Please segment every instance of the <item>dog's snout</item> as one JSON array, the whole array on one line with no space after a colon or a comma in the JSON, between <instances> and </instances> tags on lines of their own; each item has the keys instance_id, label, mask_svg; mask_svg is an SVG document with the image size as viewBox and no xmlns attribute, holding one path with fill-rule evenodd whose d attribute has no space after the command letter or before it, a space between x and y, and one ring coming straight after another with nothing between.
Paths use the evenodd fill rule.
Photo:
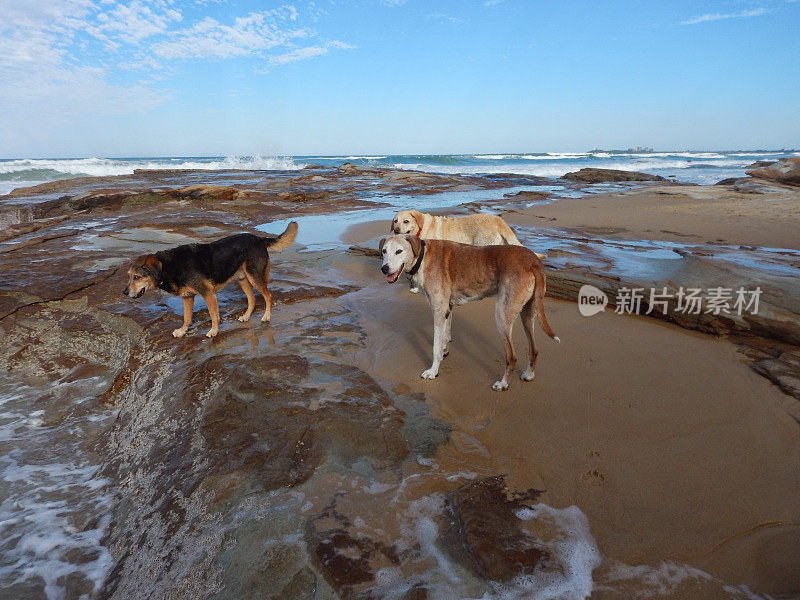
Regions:
<instances>
[{"instance_id":1,"label":"dog's snout","mask_svg":"<svg viewBox=\"0 0 800 600\"><path fill-rule=\"evenodd\" d=\"M127 286L122 292L122 295L127 296L129 295L129 290Z\"/></svg>"},{"instance_id":2,"label":"dog's snout","mask_svg":"<svg viewBox=\"0 0 800 600\"><path fill-rule=\"evenodd\" d=\"M390 269L389 270L389 266L385 264L386 265L382 265L381 270L384 275L388 274Z\"/></svg>"}]
</instances>

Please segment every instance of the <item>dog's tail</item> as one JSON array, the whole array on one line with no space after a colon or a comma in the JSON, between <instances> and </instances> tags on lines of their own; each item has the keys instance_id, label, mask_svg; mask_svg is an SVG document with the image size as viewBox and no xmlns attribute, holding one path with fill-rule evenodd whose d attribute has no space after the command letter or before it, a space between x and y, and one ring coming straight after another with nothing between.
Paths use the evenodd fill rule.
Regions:
<instances>
[{"instance_id":1,"label":"dog's tail","mask_svg":"<svg viewBox=\"0 0 800 600\"><path fill-rule=\"evenodd\" d=\"M284 232L279 235L280 236L265 239L266 244L270 251L279 252L286 248L295 241L298 231L298 224L292 220L288 225Z\"/></svg>"},{"instance_id":2,"label":"dog's tail","mask_svg":"<svg viewBox=\"0 0 800 600\"><path fill-rule=\"evenodd\" d=\"M511 245L522 246L513 230L500 216L496 217L500 220L498 230L503 240L507 245Z\"/></svg>"},{"instance_id":3,"label":"dog's tail","mask_svg":"<svg viewBox=\"0 0 800 600\"><path fill-rule=\"evenodd\" d=\"M560 339L552 330L547 320L543 301L546 291L546 276L543 270L537 268L534 272L535 278L535 285L533 295L533 300L535 303L536 312L542 328L547 335L556 341L560 342Z\"/></svg>"},{"instance_id":4,"label":"dog's tail","mask_svg":"<svg viewBox=\"0 0 800 600\"><path fill-rule=\"evenodd\" d=\"M499 229L500 234L505 244L510 245L522 246L521 242L518 239L513 229L506 223L501 218L502 225ZM538 258L542 259L546 258L546 254L535 253Z\"/></svg>"}]
</instances>

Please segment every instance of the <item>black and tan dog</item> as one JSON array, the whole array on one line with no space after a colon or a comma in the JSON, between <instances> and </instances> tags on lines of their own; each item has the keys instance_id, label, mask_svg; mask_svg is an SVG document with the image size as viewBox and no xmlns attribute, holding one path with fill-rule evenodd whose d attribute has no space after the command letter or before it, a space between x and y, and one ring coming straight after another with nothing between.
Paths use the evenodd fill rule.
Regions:
<instances>
[{"instance_id":1,"label":"black and tan dog","mask_svg":"<svg viewBox=\"0 0 800 600\"><path fill-rule=\"evenodd\" d=\"M185 335L191 322L195 295L204 297L211 317L212 325L206 336L213 337L219 332L219 311L216 294L232 280L237 279L248 300L247 310L238 320L242 322L248 321L256 305L253 288L257 289L265 299L266 307L262 322L270 321L272 298L267 286L269 279L270 261L268 250L278 252L289 246L296 238L298 229L297 222L290 222L283 234L263 237L248 233L234 235L206 244L190 244L138 257L132 261L128 274L129 282L122 294L134 298L139 298L149 289L160 289L183 298L183 325L172 332L174 337L179 338Z\"/></svg>"}]
</instances>

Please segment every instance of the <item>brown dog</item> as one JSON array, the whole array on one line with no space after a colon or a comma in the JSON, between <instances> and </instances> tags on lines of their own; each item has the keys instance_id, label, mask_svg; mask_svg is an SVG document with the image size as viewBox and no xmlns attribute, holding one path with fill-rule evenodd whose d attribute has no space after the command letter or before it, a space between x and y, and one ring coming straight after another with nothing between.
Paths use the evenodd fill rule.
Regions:
<instances>
[{"instance_id":1,"label":"brown dog","mask_svg":"<svg viewBox=\"0 0 800 600\"><path fill-rule=\"evenodd\" d=\"M298 227L296 222L291 222L280 236L263 237L248 233L234 235L206 244L190 244L138 257L133 260L128 271L128 284L122 294L134 298L139 298L149 289L160 289L183 298L183 325L172 332L174 337L179 338L185 335L191 323L195 295L201 295L206 303L211 317L212 325L206 336L213 337L218 333L220 319L216 293L225 287L232 279L237 279L248 300L248 308L238 321L248 321L256 305L253 288L257 289L265 299L266 307L262 322L270 321L271 315L271 295L267 287L269 279L270 260L268 250L279 252L290 245L296 238Z\"/></svg>"},{"instance_id":2,"label":"brown dog","mask_svg":"<svg viewBox=\"0 0 800 600\"><path fill-rule=\"evenodd\" d=\"M541 325L547 335L558 341L547 321L543 303L546 281L543 265L535 253L521 246L509 245L475 246L440 240L421 240L414 235L393 235L380 240L379 248L382 258L382 269L388 283L394 283L403 271L411 276L413 285L418 286L426 296L434 315L433 361L432 366L421 374L421 378L432 379L437 376L442 359L447 355L453 307L494 295L498 296L495 312L497 329L505 348L506 369L501 379L492 386L495 391L506 390L516 362L511 333L514 320L520 314L528 338L530 354L528 368L520 375L523 381L533 380L538 353L534 338L534 316L538 316Z\"/></svg>"}]
</instances>

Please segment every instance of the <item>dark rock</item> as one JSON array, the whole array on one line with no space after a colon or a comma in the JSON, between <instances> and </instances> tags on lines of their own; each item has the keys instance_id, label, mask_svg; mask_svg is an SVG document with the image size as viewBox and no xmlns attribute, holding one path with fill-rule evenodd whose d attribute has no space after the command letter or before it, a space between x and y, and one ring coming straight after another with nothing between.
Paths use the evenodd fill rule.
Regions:
<instances>
[{"instance_id":1,"label":"dark rock","mask_svg":"<svg viewBox=\"0 0 800 600\"><path fill-rule=\"evenodd\" d=\"M385 566L395 566L400 564L400 557L395 548L373 540L364 535L354 535L349 532L352 526L350 519L336 511L336 499L306 526L306 536L310 554L330 585L344 597L352 597L354 593L374 582L375 573Z\"/></svg>"},{"instance_id":2,"label":"dark rock","mask_svg":"<svg viewBox=\"0 0 800 600\"><path fill-rule=\"evenodd\" d=\"M588 168L584 168L576 172L567 173L563 178L569 180L590 183L618 182L631 181L668 181L663 177L639 172L610 169Z\"/></svg>"},{"instance_id":3,"label":"dark rock","mask_svg":"<svg viewBox=\"0 0 800 600\"><path fill-rule=\"evenodd\" d=\"M95 586L82 572L76 571L60 577L55 582L64 588L65 592L63 596L65 600L77 600L88 597L92 592Z\"/></svg>"},{"instance_id":4,"label":"dark rock","mask_svg":"<svg viewBox=\"0 0 800 600\"><path fill-rule=\"evenodd\" d=\"M348 250L350 253L373 258L380 258L380 252L376 248L368 247L357 245L353 245L348 248Z\"/></svg>"},{"instance_id":5,"label":"dark rock","mask_svg":"<svg viewBox=\"0 0 800 600\"><path fill-rule=\"evenodd\" d=\"M778 161L766 160L759 160L747 166L746 169L755 169L769 166L773 165Z\"/></svg>"},{"instance_id":6,"label":"dark rock","mask_svg":"<svg viewBox=\"0 0 800 600\"><path fill-rule=\"evenodd\" d=\"M759 361L751 366L754 370L774 383L786 393L796 398L800 399L800 352L783 351L778 357Z\"/></svg>"},{"instance_id":7,"label":"dark rock","mask_svg":"<svg viewBox=\"0 0 800 600\"><path fill-rule=\"evenodd\" d=\"M767 181L750 178L743 178L738 180L733 184L734 190L744 193L760 194L781 193L785 193L785 188L781 188L780 184L771 183Z\"/></svg>"},{"instance_id":8,"label":"dark rock","mask_svg":"<svg viewBox=\"0 0 800 600\"><path fill-rule=\"evenodd\" d=\"M460 539L470 558L472 567L477 574L492 581L507 581L524 571L534 569L548 557L548 553L537 546L537 541L521 529L517 512L535 502L542 491L532 489L520 494L508 491L502 476L479 480L449 494L448 505L456 521Z\"/></svg>"},{"instance_id":9,"label":"dark rock","mask_svg":"<svg viewBox=\"0 0 800 600\"><path fill-rule=\"evenodd\" d=\"M337 170L340 173L349 175L354 174L358 174L360 170L357 166L351 163L344 163L338 167Z\"/></svg>"},{"instance_id":10,"label":"dark rock","mask_svg":"<svg viewBox=\"0 0 800 600\"><path fill-rule=\"evenodd\" d=\"M787 185L800 185L800 156L782 159L770 165L746 171L747 174L755 178L764 179Z\"/></svg>"},{"instance_id":11,"label":"dark rock","mask_svg":"<svg viewBox=\"0 0 800 600\"><path fill-rule=\"evenodd\" d=\"M516 193L510 194L504 194L505 198L527 202L544 200L548 198L551 194L545 192L527 191L521 191Z\"/></svg>"}]
</instances>

